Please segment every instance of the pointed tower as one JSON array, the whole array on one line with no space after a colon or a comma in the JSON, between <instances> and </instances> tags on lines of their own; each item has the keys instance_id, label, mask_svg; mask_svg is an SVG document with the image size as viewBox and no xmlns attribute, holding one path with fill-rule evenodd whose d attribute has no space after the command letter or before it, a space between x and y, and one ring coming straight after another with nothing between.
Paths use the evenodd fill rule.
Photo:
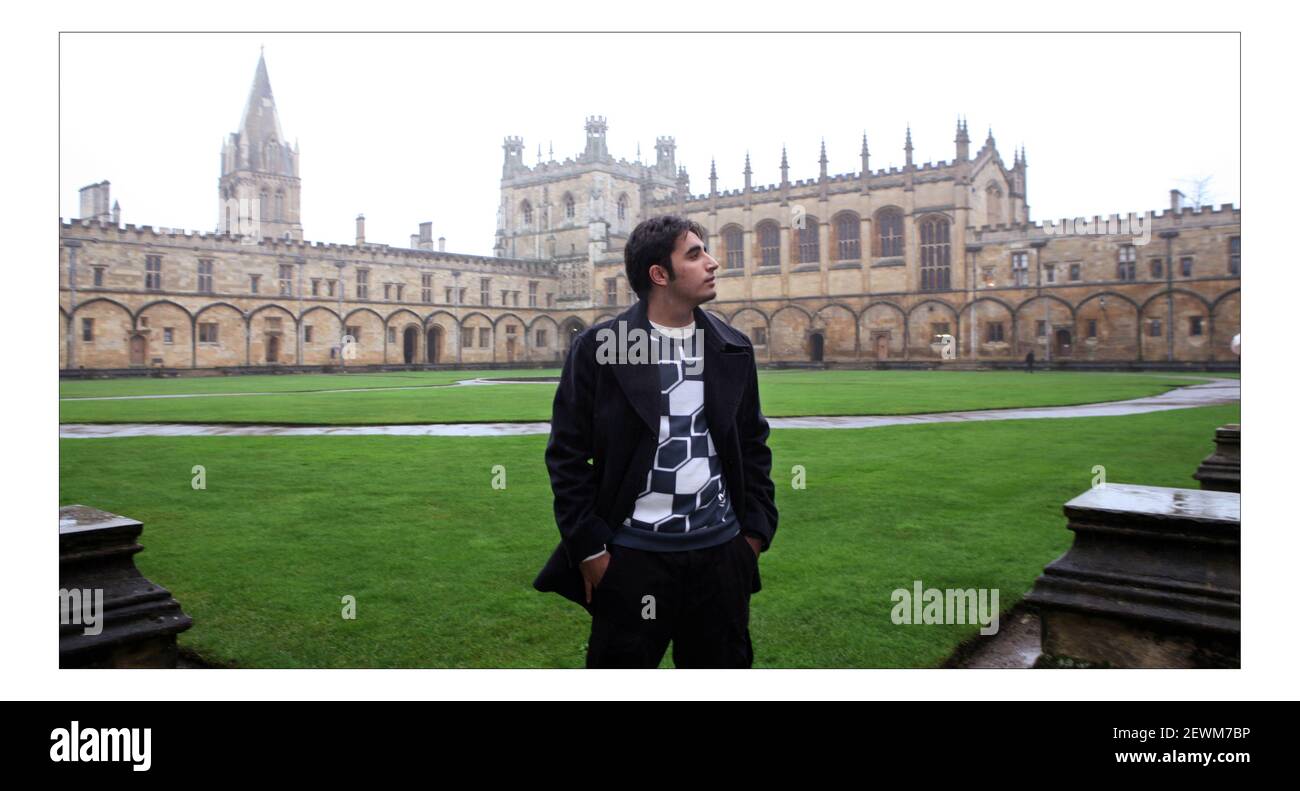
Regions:
<instances>
[{"instance_id":1,"label":"pointed tower","mask_svg":"<svg viewBox=\"0 0 1300 791\"><path fill-rule=\"evenodd\" d=\"M291 148L283 133L276 109L264 57L260 56L238 131L231 134L223 147L219 185L219 210L218 231L238 236L299 240L303 239L300 212L299 152L296 142Z\"/></svg>"},{"instance_id":2,"label":"pointed tower","mask_svg":"<svg viewBox=\"0 0 1300 791\"><path fill-rule=\"evenodd\" d=\"M965 161L969 159L969 151L970 139L964 121L959 118L957 126L957 131L955 139L956 149L956 161Z\"/></svg>"},{"instance_id":3,"label":"pointed tower","mask_svg":"<svg viewBox=\"0 0 1300 791\"><path fill-rule=\"evenodd\" d=\"M910 122L907 126L905 145L905 163L906 167L911 168L913 165L913 146L910 131Z\"/></svg>"}]
</instances>

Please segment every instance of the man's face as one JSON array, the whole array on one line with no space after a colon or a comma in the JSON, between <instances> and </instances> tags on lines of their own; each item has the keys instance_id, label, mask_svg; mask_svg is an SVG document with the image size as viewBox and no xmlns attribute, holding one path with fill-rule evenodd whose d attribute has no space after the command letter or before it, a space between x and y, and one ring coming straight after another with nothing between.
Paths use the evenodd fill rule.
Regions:
<instances>
[{"instance_id":1,"label":"man's face","mask_svg":"<svg viewBox=\"0 0 1300 791\"><path fill-rule=\"evenodd\" d=\"M717 297L714 272L720 265L707 251L703 242L694 232L688 231L679 238L671 256L674 277L666 282L666 288L675 301L698 306Z\"/></svg>"}]
</instances>

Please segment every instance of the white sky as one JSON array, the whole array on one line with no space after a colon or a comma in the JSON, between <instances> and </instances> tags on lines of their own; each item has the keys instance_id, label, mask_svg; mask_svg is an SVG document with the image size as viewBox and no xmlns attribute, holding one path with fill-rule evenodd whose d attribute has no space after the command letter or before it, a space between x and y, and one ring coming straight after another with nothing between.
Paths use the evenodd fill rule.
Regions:
<instances>
[{"instance_id":1,"label":"white sky","mask_svg":"<svg viewBox=\"0 0 1300 791\"><path fill-rule=\"evenodd\" d=\"M817 177L820 139L825 136L830 174L858 171L862 131L868 133L872 170L902 164L905 127L911 123L915 163L953 159L956 117L967 117L973 154L982 145L990 124L1008 166L1021 142L1026 146L1032 220L1165 209L1172 186L1191 191L1190 180L1210 176L1212 204L1239 203L1239 38L1235 33L1101 34L509 34L142 34L90 33L60 35L60 215L78 216L77 188L108 178L125 222L199 230L216 227L220 145L240 120L262 44L284 134L301 145L304 235L309 241L352 242L357 212L367 216L367 241L405 246L421 221L431 220L450 251L492 255L504 136L522 135L527 166L552 142L557 161L581 153L586 115L605 115L612 156L653 162L656 135L675 136L678 162L689 170L692 193L707 192L710 157L717 157L720 190L741 187L745 149L751 152L755 185L778 182L781 144L788 145L791 180Z\"/></svg>"}]
</instances>

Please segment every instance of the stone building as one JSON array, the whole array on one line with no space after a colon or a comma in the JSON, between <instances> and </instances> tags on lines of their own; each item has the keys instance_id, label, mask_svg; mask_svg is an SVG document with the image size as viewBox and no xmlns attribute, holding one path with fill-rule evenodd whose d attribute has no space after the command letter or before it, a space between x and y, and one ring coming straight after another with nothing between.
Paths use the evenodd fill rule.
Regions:
<instances>
[{"instance_id":1,"label":"stone building","mask_svg":"<svg viewBox=\"0 0 1300 791\"><path fill-rule=\"evenodd\" d=\"M718 298L705 306L751 337L762 362L939 361L942 335L953 336L957 360L1018 361L1032 348L1039 360L1061 363L1236 363L1228 345L1240 322L1240 210L1231 206L1187 208L1177 190L1161 213L1043 222L1030 221L1025 153L1018 150L1009 168L998 152L992 132L973 155L965 122L958 121L953 160L914 164L910 128L905 135L903 167L871 170L865 135L857 172L830 174L823 144L818 177L791 181L784 150L779 184L752 185L748 154L741 188L720 191L715 167L706 194L692 195L672 137L658 137L653 164L611 157L605 117L586 119L586 147L578 157L523 164L523 139L506 137L494 257L449 253L424 222L405 248L366 242L360 215L353 245L302 240L298 145L289 146L278 117L264 60L260 60L240 125L221 150L217 230L205 233L122 224L107 181L82 188L81 218L60 224L60 368L100 369L392 364L559 364L573 334L624 309L633 299L623 269L622 248L631 229L644 217L675 211L701 223L720 266Z\"/></svg>"}]
</instances>

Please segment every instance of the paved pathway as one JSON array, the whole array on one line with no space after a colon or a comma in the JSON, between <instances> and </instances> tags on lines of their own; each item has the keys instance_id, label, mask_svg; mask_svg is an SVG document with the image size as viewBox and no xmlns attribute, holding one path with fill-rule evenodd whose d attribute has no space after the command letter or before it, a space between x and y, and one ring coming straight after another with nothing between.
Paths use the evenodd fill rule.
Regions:
<instances>
[{"instance_id":1,"label":"paved pathway","mask_svg":"<svg viewBox=\"0 0 1300 791\"><path fill-rule=\"evenodd\" d=\"M1240 398L1240 380L1216 379L1211 382L1179 388L1159 395L1128 400L1073 406L998 409L911 415L768 418L771 428L836 429L994 420L1087 417L1127 415L1237 402ZM345 436L492 436L550 434L550 425L546 422L529 423L473 423L352 426L299 426L220 424L65 424L60 426L60 438L85 438L159 436L307 436L322 435Z\"/></svg>"}]
</instances>

